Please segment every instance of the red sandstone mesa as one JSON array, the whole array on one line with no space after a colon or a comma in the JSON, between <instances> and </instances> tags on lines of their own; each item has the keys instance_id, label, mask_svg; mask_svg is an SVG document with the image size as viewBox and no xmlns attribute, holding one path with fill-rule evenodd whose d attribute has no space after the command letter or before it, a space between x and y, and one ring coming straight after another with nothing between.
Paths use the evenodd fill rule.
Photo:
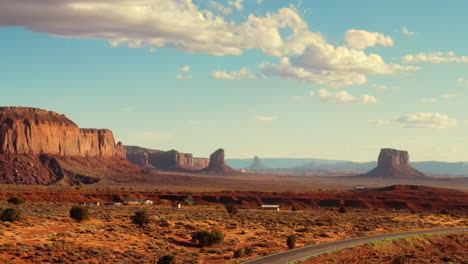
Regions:
<instances>
[{"instance_id":1,"label":"red sandstone mesa","mask_svg":"<svg viewBox=\"0 0 468 264\"><path fill-rule=\"evenodd\" d=\"M24 107L0 107L0 154L47 154L67 156L117 158L125 158L125 153L121 142L115 144L113 134L110 130L104 129L81 129L74 123L63 115L53 112L40 109Z\"/></svg>"},{"instance_id":2,"label":"red sandstone mesa","mask_svg":"<svg viewBox=\"0 0 468 264\"><path fill-rule=\"evenodd\" d=\"M0 183L13 184L38 184L42 185L55 184L69 185L96 182L110 173L139 173L140 170L125 160L125 151L121 142L116 144L112 132L106 129L81 129L73 122L63 115L53 112L35 108L25 107L0 107Z\"/></svg>"},{"instance_id":3,"label":"red sandstone mesa","mask_svg":"<svg viewBox=\"0 0 468 264\"><path fill-rule=\"evenodd\" d=\"M381 150L378 159L378 163L377 167L367 173L362 175L358 175L357 177L364 177L397 178L425 178L426 176L422 173L415 169L410 166L409 159L409 155L407 151L396 150L394 149L385 148Z\"/></svg>"}]
</instances>

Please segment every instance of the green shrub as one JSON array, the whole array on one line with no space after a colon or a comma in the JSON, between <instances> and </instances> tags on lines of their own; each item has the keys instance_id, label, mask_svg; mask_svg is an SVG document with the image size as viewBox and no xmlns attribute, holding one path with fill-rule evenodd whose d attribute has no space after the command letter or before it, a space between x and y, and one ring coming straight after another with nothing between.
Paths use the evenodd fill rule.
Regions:
<instances>
[{"instance_id":1,"label":"green shrub","mask_svg":"<svg viewBox=\"0 0 468 264\"><path fill-rule=\"evenodd\" d=\"M186 196L188 197L184 198L183 202L187 205L192 206L190 205L194 205L196 204L192 196Z\"/></svg>"},{"instance_id":2,"label":"green shrub","mask_svg":"<svg viewBox=\"0 0 468 264\"><path fill-rule=\"evenodd\" d=\"M253 247L251 246L247 246L245 247L244 248L244 252L246 256L250 256L253 255L254 251Z\"/></svg>"},{"instance_id":3,"label":"green shrub","mask_svg":"<svg viewBox=\"0 0 468 264\"><path fill-rule=\"evenodd\" d=\"M176 264L176 257L173 255L164 255L166 256L162 256L158 261L157 264Z\"/></svg>"},{"instance_id":4,"label":"green shrub","mask_svg":"<svg viewBox=\"0 0 468 264\"><path fill-rule=\"evenodd\" d=\"M347 211L345 207L340 207L338 210L339 213L346 213Z\"/></svg>"},{"instance_id":5,"label":"green shrub","mask_svg":"<svg viewBox=\"0 0 468 264\"><path fill-rule=\"evenodd\" d=\"M290 209L293 211L299 211L299 208L296 206L294 206Z\"/></svg>"},{"instance_id":6,"label":"green shrub","mask_svg":"<svg viewBox=\"0 0 468 264\"><path fill-rule=\"evenodd\" d=\"M291 249L295 248L296 244L296 235L293 234L288 236L286 242L289 249Z\"/></svg>"},{"instance_id":7,"label":"green shrub","mask_svg":"<svg viewBox=\"0 0 468 264\"><path fill-rule=\"evenodd\" d=\"M224 241L224 235L221 231L217 230L208 231L202 230L203 231L198 231L193 234L192 237L192 241L197 243L200 247L210 246L221 243Z\"/></svg>"},{"instance_id":8,"label":"green shrub","mask_svg":"<svg viewBox=\"0 0 468 264\"><path fill-rule=\"evenodd\" d=\"M403 255L399 256L398 256L394 258L392 263L395 264L406 264L407 262L407 257Z\"/></svg>"},{"instance_id":9,"label":"green shrub","mask_svg":"<svg viewBox=\"0 0 468 264\"><path fill-rule=\"evenodd\" d=\"M12 208L8 208L1 211L0 220L4 222L13 222L21 219L21 213L19 210Z\"/></svg>"},{"instance_id":10,"label":"green shrub","mask_svg":"<svg viewBox=\"0 0 468 264\"><path fill-rule=\"evenodd\" d=\"M225 208L230 216L231 218L234 214L235 215L238 213L239 209L238 205L234 204L227 204L229 205L225 205Z\"/></svg>"},{"instance_id":11,"label":"green shrub","mask_svg":"<svg viewBox=\"0 0 468 264\"><path fill-rule=\"evenodd\" d=\"M23 198L19 197L12 197L8 199L7 202L11 203L16 205L24 203L26 201Z\"/></svg>"},{"instance_id":12,"label":"green shrub","mask_svg":"<svg viewBox=\"0 0 468 264\"><path fill-rule=\"evenodd\" d=\"M70 209L70 217L78 222L81 222L85 220L89 219L88 208L81 206L75 206Z\"/></svg>"},{"instance_id":13,"label":"green shrub","mask_svg":"<svg viewBox=\"0 0 468 264\"><path fill-rule=\"evenodd\" d=\"M141 228L146 225L150 222L150 217L146 210L142 210L141 211L137 211L134 215L130 217L132 221L133 224L136 224Z\"/></svg>"},{"instance_id":14,"label":"green shrub","mask_svg":"<svg viewBox=\"0 0 468 264\"><path fill-rule=\"evenodd\" d=\"M244 248L238 248L240 249L236 249L234 252L234 256L232 257L237 258L241 258L245 256L245 252Z\"/></svg>"}]
</instances>

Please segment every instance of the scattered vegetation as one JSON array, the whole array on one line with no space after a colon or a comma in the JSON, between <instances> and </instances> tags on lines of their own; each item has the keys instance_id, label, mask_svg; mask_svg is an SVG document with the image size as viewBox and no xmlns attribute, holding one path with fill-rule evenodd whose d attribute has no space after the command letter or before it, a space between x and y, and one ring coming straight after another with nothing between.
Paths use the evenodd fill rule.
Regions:
<instances>
[{"instance_id":1,"label":"scattered vegetation","mask_svg":"<svg viewBox=\"0 0 468 264\"><path fill-rule=\"evenodd\" d=\"M136 211L134 215L130 217L132 221L132 223L137 225L141 228L148 224L150 221L150 217L147 211L145 210Z\"/></svg>"},{"instance_id":2,"label":"scattered vegetation","mask_svg":"<svg viewBox=\"0 0 468 264\"><path fill-rule=\"evenodd\" d=\"M78 222L81 222L85 220L89 219L89 217L88 208L81 206L73 206L70 210L70 217Z\"/></svg>"},{"instance_id":3,"label":"scattered vegetation","mask_svg":"<svg viewBox=\"0 0 468 264\"><path fill-rule=\"evenodd\" d=\"M185 205L192 206L196 204L192 196L187 196L183 201Z\"/></svg>"},{"instance_id":4,"label":"scattered vegetation","mask_svg":"<svg viewBox=\"0 0 468 264\"><path fill-rule=\"evenodd\" d=\"M6 208L8 209L0 210L0 220L4 222L12 222L17 221L21 219L21 211L18 210L13 208Z\"/></svg>"},{"instance_id":5,"label":"scattered vegetation","mask_svg":"<svg viewBox=\"0 0 468 264\"><path fill-rule=\"evenodd\" d=\"M176 257L173 255L166 255L162 256L158 261L157 264L176 264Z\"/></svg>"},{"instance_id":6,"label":"scattered vegetation","mask_svg":"<svg viewBox=\"0 0 468 264\"><path fill-rule=\"evenodd\" d=\"M196 243L200 247L214 246L213 245L222 243L224 240L225 235L219 230L205 231L207 230L196 231L192 236L192 242Z\"/></svg>"},{"instance_id":7,"label":"scattered vegetation","mask_svg":"<svg viewBox=\"0 0 468 264\"><path fill-rule=\"evenodd\" d=\"M338 210L339 213L346 213L347 211L348 210L344 207L340 207Z\"/></svg>"},{"instance_id":8,"label":"scattered vegetation","mask_svg":"<svg viewBox=\"0 0 468 264\"><path fill-rule=\"evenodd\" d=\"M7 202L11 203L16 205L24 203L26 201L23 198L19 197L12 197L8 199Z\"/></svg>"},{"instance_id":9,"label":"scattered vegetation","mask_svg":"<svg viewBox=\"0 0 468 264\"><path fill-rule=\"evenodd\" d=\"M225 208L230 216L231 217L237 214L239 210L239 206L236 204L228 204L224 206L226 207Z\"/></svg>"},{"instance_id":10,"label":"scattered vegetation","mask_svg":"<svg viewBox=\"0 0 468 264\"><path fill-rule=\"evenodd\" d=\"M297 239L295 234L293 234L288 236L286 242L289 249L292 249L296 247L296 241Z\"/></svg>"}]
</instances>

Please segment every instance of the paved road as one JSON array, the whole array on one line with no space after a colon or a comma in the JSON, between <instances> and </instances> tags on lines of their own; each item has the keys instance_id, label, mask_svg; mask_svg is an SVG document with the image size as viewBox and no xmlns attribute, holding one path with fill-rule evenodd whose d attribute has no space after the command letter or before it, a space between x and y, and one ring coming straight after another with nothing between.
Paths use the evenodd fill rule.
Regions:
<instances>
[{"instance_id":1,"label":"paved road","mask_svg":"<svg viewBox=\"0 0 468 264\"><path fill-rule=\"evenodd\" d=\"M453 229L445 229L409 232L378 235L371 236L337 241L304 247L291 250L270 255L260 258L245 262L245 264L284 264L319 255L331 251L351 247L375 241L400 238L408 236L430 234L460 232L467 232L468 228L455 228Z\"/></svg>"}]
</instances>

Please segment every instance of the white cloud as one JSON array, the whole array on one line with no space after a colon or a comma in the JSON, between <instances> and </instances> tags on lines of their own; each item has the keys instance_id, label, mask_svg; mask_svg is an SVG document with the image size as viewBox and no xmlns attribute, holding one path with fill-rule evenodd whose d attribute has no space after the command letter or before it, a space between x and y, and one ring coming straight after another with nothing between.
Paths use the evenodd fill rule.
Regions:
<instances>
[{"instance_id":1,"label":"white cloud","mask_svg":"<svg viewBox=\"0 0 468 264\"><path fill-rule=\"evenodd\" d=\"M238 0L234 1L229 1L228 4L232 6L238 11L242 11L243 9L243 0Z\"/></svg>"},{"instance_id":2,"label":"white cloud","mask_svg":"<svg viewBox=\"0 0 468 264\"><path fill-rule=\"evenodd\" d=\"M261 115L257 115L253 118L257 121L262 122L270 122L278 120L280 118L277 116L267 116Z\"/></svg>"},{"instance_id":3,"label":"white cloud","mask_svg":"<svg viewBox=\"0 0 468 264\"><path fill-rule=\"evenodd\" d=\"M191 68L190 66L186 66L182 67L181 71L182 69L182 72L188 72L192 69Z\"/></svg>"},{"instance_id":4,"label":"white cloud","mask_svg":"<svg viewBox=\"0 0 468 264\"><path fill-rule=\"evenodd\" d=\"M373 96L367 95L361 95L360 98L357 98L345 91L336 92L336 93L328 91L329 90L324 89L320 89L318 92L318 96L322 102L326 103L347 104L373 104L377 103L377 99Z\"/></svg>"},{"instance_id":5,"label":"white cloud","mask_svg":"<svg viewBox=\"0 0 468 264\"><path fill-rule=\"evenodd\" d=\"M162 141L170 138L171 137L170 135L166 133L156 132L144 132L137 134L137 138L144 141Z\"/></svg>"},{"instance_id":6,"label":"white cloud","mask_svg":"<svg viewBox=\"0 0 468 264\"><path fill-rule=\"evenodd\" d=\"M390 86L384 85L372 84L371 86L377 90L381 91L392 90L400 90L400 86Z\"/></svg>"},{"instance_id":7,"label":"white cloud","mask_svg":"<svg viewBox=\"0 0 468 264\"><path fill-rule=\"evenodd\" d=\"M441 94L441 96L440 94L441 98L451 100L449 99L454 99L459 98L464 96L461 94Z\"/></svg>"},{"instance_id":8,"label":"white cloud","mask_svg":"<svg viewBox=\"0 0 468 264\"><path fill-rule=\"evenodd\" d=\"M191 53L200 53L216 55L241 55L245 50L259 49L268 55L281 57L282 56L302 54L308 46L313 45L314 37L319 34L310 32L307 24L294 7L281 8L276 12L270 12L263 16L249 14L245 20L237 23L225 21L222 16L218 16L208 10L202 10L190 0L169 1L165 0L101 0L97 1L83 0L49 0L45 1L27 0L18 1L0 0L0 27L14 26L23 27L35 32L39 32L62 37L107 40L113 46L126 45L133 48L143 47L154 48L168 47ZM234 7L240 9L243 1L232 1ZM283 29L290 29L291 34L283 36L279 33Z\"/></svg>"},{"instance_id":9,"label":"white cloud","mask_svg":"<svg viewBox=\"0 0 468 264\"><path fill-rule=\"evenodd\" d=\"M177 74L176 77L176 78L181 80L188 79L192 79L192 75Z\"/></svg>"},{"instance_id":10,"label":"white cloud","mask_svg":"<svg viewBox=\"0 0 468 264\"><path fill-rule=\"evenodd\" d=\"M465 85L468 85L468 80L461 77L457 79L457 83Z\"/></svg>"},{"instance_id":11,"label":"white cloud","mask_svg":"<svg viewBox=\"0 0 468 264\"><path fill-rule=\"evenodd\" d=\"M265 1L263 0L256 0L257 2L257 4L261 4Z\"/></svg>"},{"instance_id":12,"label":"white cloud","mask_svg":"<svg viewBox=\"0 0 468 264\"><path fill-rule=\"evenodd\" d=\"M427 99L422 99L421 102L423 103L430 104L435 103L439 100L435 98L429 98Z\"/></svg>"},{"instance_id":13,"label":"white cloud","mask_svg":"<svg viewBox=\"0 0 468 264\"><path fill-rule=\"evenodd\" d=\"M226 7L219 3L215 1L211 1L210 4L210 8L219 12L223 14L224 15L228 15L232 13L232 9L228 7Z\"/></svg>"},{"instance_id":14,"label":"white cloud","mask_svg":"<svg viewBox=\"0 0 468 264\"><path fill-rule=\"evenodd\" d=\"M409 31L407 27L403 26L402 29L402 33L406 36L411 36L415 34L414 32Z\"/></svg>"},{"instance_id":15,"label":"white cloud","mask_svg":"<svg viewBox=\"0 0 468 264\"><path fill-rule=\"evenodd\" d=\"M410 114L400 117L393 118L391 121L402 126L406 128L448 128L455 127L457 123L455 119L450 119L447 115L438 113L418 113L414 114Z\"/></svg>"},{"instance_id":16,"label":"white cloud","mask_svg":"<svg viewBox=\"0 0 468 264\"><path fill-rule=\"evenodd\" d=\"M345 40L348 46L352 48L360 50L364 49L378 45L385 46L393 46L394 44L392 38L388 36L383 35L382 33L376 32L370 32L362 30L350 29L345 32Z\"/></svg>"},{"instance_id":17,"label":"white cloud","mask_svg":"<svg viewBox=\"0 0 468 264\"><path fill-rule=\"evenodd\" d=\"M436 52L438 53L421 53L414 55L407 55L402 58L403 63L432 63L436 64L445 63L468 63L468 56L461 56L457 57L454 52L449 52L445 53L441 52Z\"/></svg>"},{"instance_id":18,"label":"white cloud","mask_svg":"<svg viewBox=\"0 0 468 264\"><path fill-rule=\"evenodd\" d=\"M244 68L238 71L234 71L229 73L221 71L216 71L212 73L212 77L215 79L220 80L231 80L250 79L255 79L256 75L250 72L250 70Z\"/></svg>"}]
</instances>

